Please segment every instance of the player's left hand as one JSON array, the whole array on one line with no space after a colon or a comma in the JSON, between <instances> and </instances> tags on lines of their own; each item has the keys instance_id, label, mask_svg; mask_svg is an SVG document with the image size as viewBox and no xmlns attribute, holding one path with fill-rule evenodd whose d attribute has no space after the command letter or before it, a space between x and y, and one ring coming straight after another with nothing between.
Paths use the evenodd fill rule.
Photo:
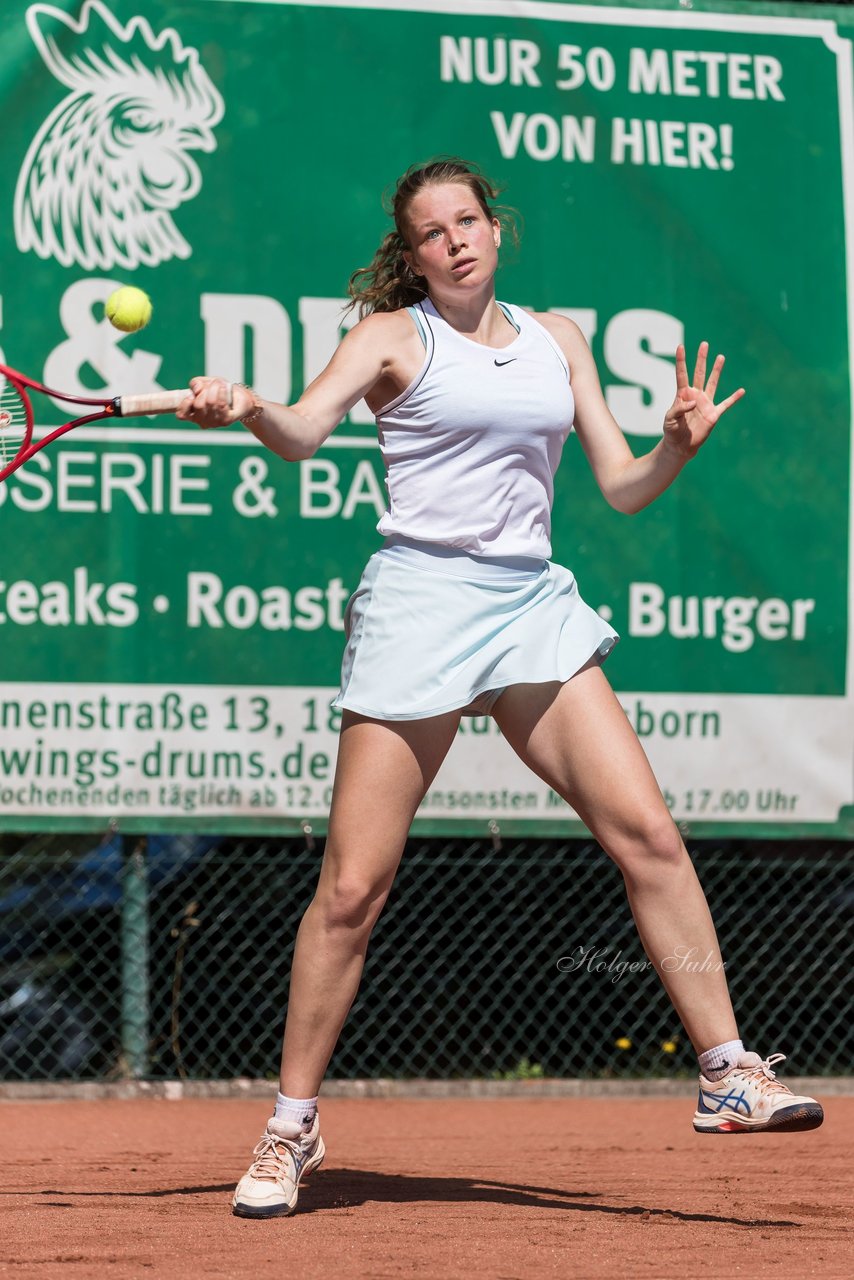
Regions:
<instances>
[{"instance_id":1,"label":"player's left hand","mask_svg":"<svg viewBox=\"0 0 854 1280\"><path fill-rule=\"evenodd\" d=\"M688 379L685 348L680 343L676 353L676 397L664 419L664 439L668 446L683 457L693 457L708 437L720 417L746 393L742 387L716 405L714 399L725 358L721 355L717 356L707 377L708 342L702 342L699 347L692 383Z\"/></svg>"}]
</instances>

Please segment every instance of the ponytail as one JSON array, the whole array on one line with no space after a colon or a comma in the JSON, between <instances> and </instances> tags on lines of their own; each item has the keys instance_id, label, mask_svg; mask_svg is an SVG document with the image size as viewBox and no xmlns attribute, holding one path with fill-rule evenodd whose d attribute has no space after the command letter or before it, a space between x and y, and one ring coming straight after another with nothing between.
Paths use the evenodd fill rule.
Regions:
<instances>
[{"instance_id":1,"label":"ponytail","mask_svg":"<svg viewBox=\"0 0 854 1280\"><path fill-rule=\"evenodd\" d=\"M347 292L351 300L351 307L358 306L360 318L373 311L392 311L413 305L427 296L424 278L416 274L403 257L407 246L399 232L395 230L387 234L378 248L370 265L359 269L351 276Z\"/></svg>"}]
</instances>

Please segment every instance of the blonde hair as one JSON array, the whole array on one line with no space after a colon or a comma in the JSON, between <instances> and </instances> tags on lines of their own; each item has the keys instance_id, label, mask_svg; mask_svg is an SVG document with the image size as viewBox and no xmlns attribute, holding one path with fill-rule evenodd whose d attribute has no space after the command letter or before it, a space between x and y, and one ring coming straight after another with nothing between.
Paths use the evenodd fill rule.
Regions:
<instances>
[{"instance_id":1,"label":"blonde hair","mask_svg":"<svg viewBox=\"0 0 854 1280\"><path fill-rule=\"evenodd\" d=\"M407 237L406 215L413 198L427 187L455 183L466 186L488 219L497 218L514 242L519 243L514 211L494 204L500 190L475 165L453 157L434 160L425 165L412 166L398 181L392 196L383 201L386 211L394 220L395 228L384 237L369 266L358 269L350 278L348 289L351 307L358 307L360 318L373 311L391 311L413 305L427 295L424 279L411 268L402 255L410 248Z\"/></svg>"}]
</instances>

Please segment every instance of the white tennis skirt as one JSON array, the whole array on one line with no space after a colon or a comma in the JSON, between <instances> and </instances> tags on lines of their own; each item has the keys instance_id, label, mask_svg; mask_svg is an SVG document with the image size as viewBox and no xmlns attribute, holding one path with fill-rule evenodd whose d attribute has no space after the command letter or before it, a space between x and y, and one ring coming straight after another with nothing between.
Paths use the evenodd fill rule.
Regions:
<instances>
[{"instance_id":1,"label":"white tennis skirt","mask_svg":"<svg viewBox=\"0 0 854 1280\"><path fill-rule=\"evenodd\" d=\"M559 565L533 557L483 558L461 551L394 536L371 557L344 615L347 640L342 666L341 688L333 704L382 721L420 719L459 709L469 715L488 715L503 689L518 683L565 682L593 658L604 659L620 637L579 595L574 574Z\"/></svg>"}]
</instances>

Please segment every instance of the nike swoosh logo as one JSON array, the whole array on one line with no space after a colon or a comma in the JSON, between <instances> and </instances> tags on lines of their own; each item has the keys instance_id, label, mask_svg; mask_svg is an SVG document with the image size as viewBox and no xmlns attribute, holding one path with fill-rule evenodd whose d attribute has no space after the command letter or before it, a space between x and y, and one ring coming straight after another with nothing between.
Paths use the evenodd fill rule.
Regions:
<instances>
[{"instance_id":1,"label":"nike swoosh logo","mask_svg":"<svg viewBox=\"0 0 854 1280\"><path fill-rule=\"evenodd\" d=\"M494 364L499 367L506 365L514 361L516 358L514 357L504 361L499 361L496 359L494 360Z\"/></svg>"}]
</instances>

